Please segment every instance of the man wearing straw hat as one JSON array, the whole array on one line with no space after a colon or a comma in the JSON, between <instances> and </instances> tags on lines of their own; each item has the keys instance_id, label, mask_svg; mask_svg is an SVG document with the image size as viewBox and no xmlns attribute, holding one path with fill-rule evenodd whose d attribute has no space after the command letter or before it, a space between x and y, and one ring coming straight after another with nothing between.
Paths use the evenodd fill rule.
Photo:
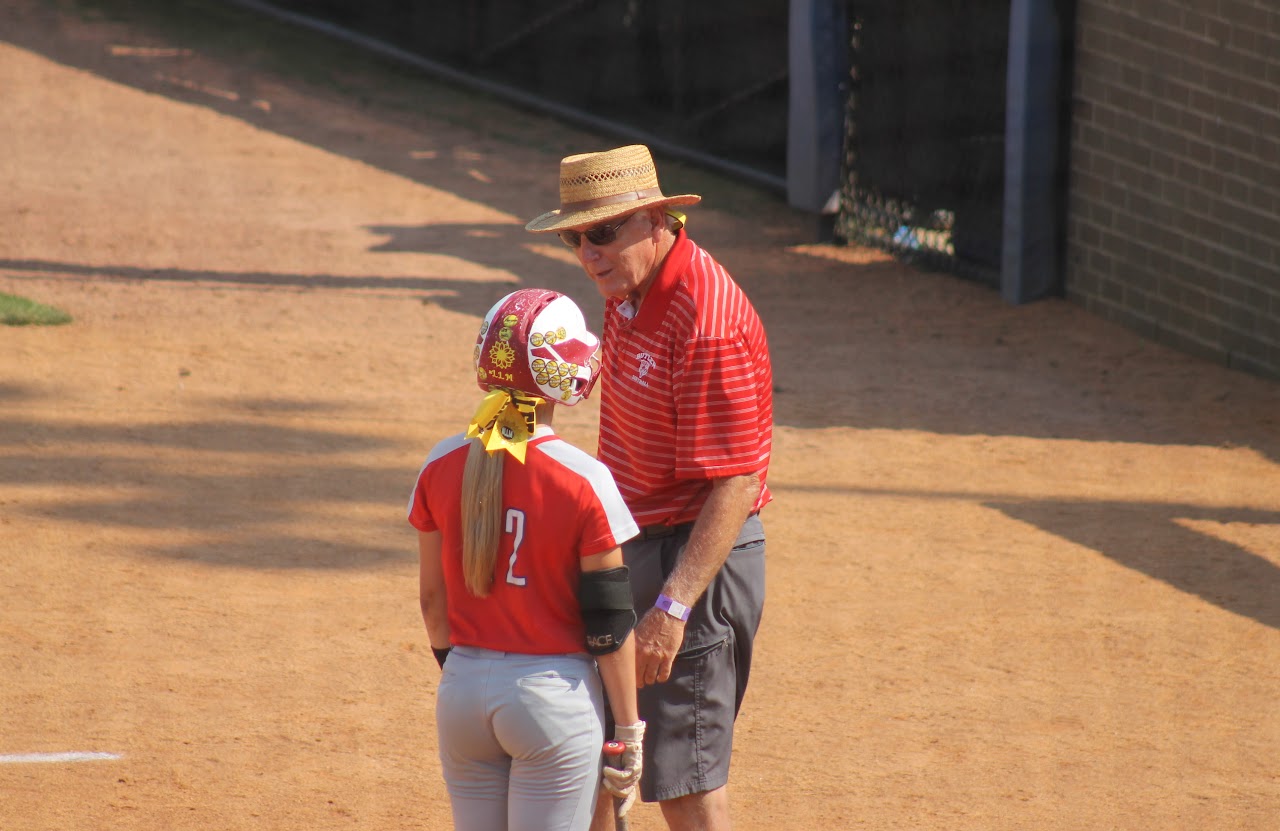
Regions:
<instances>
[{"instance_id":1,"label":"man wearing straw hat","mask_svg":"<svg viewBox=\"0 0 1280 831\"><path fill-rule=\"evenodd\" d=\"M772 425L772 372L765 331L751 303L723 267L688 237L679 208L699 202L697 194L663 195L648 147L635 145L563 158L560 165L560 207L531 220L525 228L534 233L558 233L605 299L599 459L609 468L642 531L623 547L639 621L635 634L640 716L646 723L641 799L658 803L671 831L730 829L728 779L734 721L743 701L764 597L764 531L758 513L772 499L765 482L770 458ZM593 828L607 828L609 821L602 810Z\"/></svg>"}]
</instances>

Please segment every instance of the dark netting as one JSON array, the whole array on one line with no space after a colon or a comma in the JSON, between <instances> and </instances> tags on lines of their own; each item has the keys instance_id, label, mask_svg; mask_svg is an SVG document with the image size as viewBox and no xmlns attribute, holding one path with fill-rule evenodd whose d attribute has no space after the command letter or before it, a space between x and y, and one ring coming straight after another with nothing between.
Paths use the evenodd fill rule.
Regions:
<instances>
[{"instance_id":1,"label":"dark netting","mask_svg":"<svg viewBox=\"0 0 1280 831\"><path fill-rule=\"evenodd\" d=\"M1005 85L1009 3L963 3L950 0L848 0L852 58L841 207L836 232L846 240L875 246L921 263L994 284L999 280L1002 223Z\"/></svg>"},{"instance_id":2,"label":"dark netting","mask_svg":"<svg viewBox=\"0 0 1280 831\"><path fill-rule=\"evenodd\" d=\"M678 0L442 0L272 0L276 6L323 19L459 70L617 123L631 125L669 141L779 178L784 177L788 95L788 0L703 0L694 4Z\"/></svg>"}]
</instances>

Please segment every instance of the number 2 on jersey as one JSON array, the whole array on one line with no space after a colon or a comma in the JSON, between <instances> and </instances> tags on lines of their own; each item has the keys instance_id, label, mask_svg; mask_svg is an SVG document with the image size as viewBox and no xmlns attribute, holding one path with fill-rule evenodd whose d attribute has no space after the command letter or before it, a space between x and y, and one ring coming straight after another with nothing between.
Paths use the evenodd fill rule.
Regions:
<instances>
[{"instance_id":1,"label":"number 2 on jersey","mask_svg":"<svg viewBox=\"0 0 1280 831\"><path fill-rule=\"evenodd\" d=\"M505 533L512 533L515 537L506 578L506 582L513 585L522 587L526 585L527 577L516 575L515 570L518 556L523 539L525 520L524 512L514 508L508 508L505 517Z\"/></svg>"}]
</instances>

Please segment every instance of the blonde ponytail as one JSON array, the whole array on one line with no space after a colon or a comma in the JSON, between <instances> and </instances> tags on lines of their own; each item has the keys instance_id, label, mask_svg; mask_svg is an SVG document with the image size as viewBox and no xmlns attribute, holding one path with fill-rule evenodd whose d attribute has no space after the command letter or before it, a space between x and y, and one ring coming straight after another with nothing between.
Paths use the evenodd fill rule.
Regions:
<instances>
[{"instance_id":1,"label":"blonde ponytail","mask_svg":"<svg viewBox=\"0 0 1280 831\"><path fill-rule=\"evenodd\" d=\"M473 596L487 597L493 581L502 525L502 490L505 453L488 453L480 441L474 440L470 443L462 483L462 512L463 536L462 569L466 587Z\"/></svg>"}]
</instances>

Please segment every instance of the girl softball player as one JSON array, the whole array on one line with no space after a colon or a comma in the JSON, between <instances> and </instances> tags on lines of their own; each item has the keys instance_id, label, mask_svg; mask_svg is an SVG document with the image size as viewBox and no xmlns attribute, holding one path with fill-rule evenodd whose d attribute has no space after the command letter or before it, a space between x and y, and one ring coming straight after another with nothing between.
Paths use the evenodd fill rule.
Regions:
<instances>
[{"instance_id":1,"label":"girl softball player","mask_svg":"<svg viewBox=\"0 0 1280 831\"><path fill-rule=\"evenodd\" d=\"M473 353L478 383L487 393L466 431L437 443L421 469L408 509L408 521L419 530L421 608L431 645L443 670L435 707L440 754L455 825L461 831L586 831L600 790L604 716L602 686L607 693L617 739L628 745L619 770L606 769L604 785L629 808L641 773L644 724L637 712L631 590L619 545L639 532L608 471L591 456L556 437L552 425L555 404L574 405L589 394L598 376L600 343L571 299L550 290L526 289L505 296L486 315Z\"/></svg>"}]
</instances>

